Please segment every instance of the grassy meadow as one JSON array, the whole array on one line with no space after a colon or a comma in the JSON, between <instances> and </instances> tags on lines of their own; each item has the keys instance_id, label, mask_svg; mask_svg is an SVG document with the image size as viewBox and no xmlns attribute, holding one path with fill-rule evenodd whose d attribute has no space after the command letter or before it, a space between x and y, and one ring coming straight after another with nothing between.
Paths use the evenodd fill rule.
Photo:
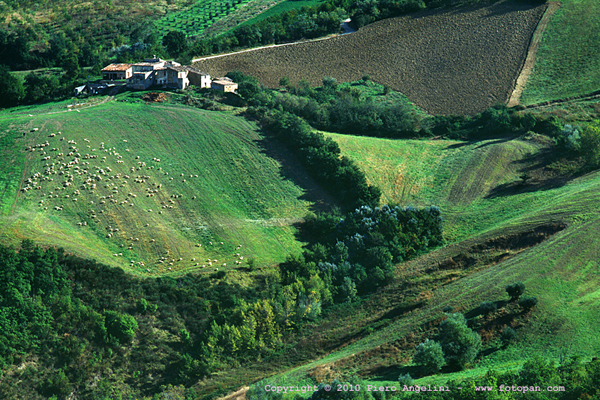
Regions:
<instances>
[{"instance_id":1,"label":"grassy meadow","mask_svg":"<svg viewBox=\"0 0 600 400\"><path fill-rule=\"evenodd\" d=\"M546 145L527 139L493 140L471 143L440 141L403 141L327 134L339 143L343 153L355 159L371 180L382 188L385 201L394 201L404 205L438 204L446 220L449 245L398 266L398 281L343 313L330 312L322 324L325 336L333 337L328 331L345 332L346 344L314 361L287 371L271 379L279 384L291 384L312 377L331 379L358 375L375 385L396 385L399 373L414 372L410 362L415 345L426 337L428 324L442 316L442 309L447 306L468 315L484 301L507 302L505 285L522 280L526 286L526 294L536 296L539 301L537 308L517 327L518 343L502 349L497 338L483 345L487 355L471 369L421 378L416 383L431 384L485 374L488 369L502 371L514 369L536 355L556 359L577 355L588 359L600 351L600 342L592 332L600 321L598 300L600 240L595 200L600 190L600 173L592 173L559 185L550 185L532 192L519 185L501 193L494 192L494 188L516 180L523 170L532 171L540 166L531 164L530 157L543 157ZM536 246L525 248L497 245L505 239L508 243L541 224L563 223L567 227ZM416 311L393 314L406 303L406 285L414 285L418 298L426 298L425 304ZM462 258L474 260L476 268L428 273L446 260L458 260ZM499 254L497 261L487 262L487 254ZM339 324L332 329L334 318ZM470 317L481 323L481 317Z\"/></svg>"},{"instance_id":2,"label":"grassy meadow","mask_svg":"<svg viewBox=\"0 0 600 400\"><path fill-rule=\"evenodd\" d=\"M593 0L564 0L552 17L542 37L537 54L536 62L520 100L522 104L535 104L540 102L587 94L600 89L600 43L597 39L600 35L600 3Z\"/></svg>"},{"instance_id":3,"label":"grassy meadow","mask_svg":"<svg viewBox=\"0 0 600 400\"><path fill-rule=\"evenodd\" d=\"M281 261L288 252L301 249L292 224L302 218L312 204L306 197L311 182L304 180L301 187L283 175L280 163L268 154L284 150L265 147L256 125L227 112L209 112L191 108L166 105L148 105L141 102L109 101L94 107L66 107L68 102L13 110L0 113L3 172L0 202L2 213L0 232L3 241L16 244L23 238L30 238L43 245L62 246L70 252L108 264L121 266L133 273L153 276L168 273L182 273L209 267L208 258L213 269L227 263L229 269L251 258L264 265ZM233 253L239 253L245 259L241 261Z\"/></svg>"}]
</instances>

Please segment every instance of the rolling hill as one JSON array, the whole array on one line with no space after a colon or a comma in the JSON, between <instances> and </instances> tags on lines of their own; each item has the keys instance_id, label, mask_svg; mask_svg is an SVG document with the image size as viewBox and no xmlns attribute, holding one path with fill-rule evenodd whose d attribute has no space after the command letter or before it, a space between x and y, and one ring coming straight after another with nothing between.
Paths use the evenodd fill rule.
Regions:
<instances>
[{"instance_id":1,"label":"rolling hill","mask_svg":"<svg viewBox=\"0 0 600 400\"><path fill-rule=\"evenodd\" d=\"M489 368L501 371L514 369L532 357L539 356L557 359L577 355L588 359L600 351L600 341L591 338L590 333L599 322L597 293L598 279L598 217L594 203L600 189L600 174L596 172L565 182L546 177L545 187L540 181L528 183L537 190L529 190L520 184L511 186L523 171L535 172L545 168L544 155L548 145L529 138L484 141L475 143L454 143L446 141L401 141L328 134L340 144L343 154L353 157L372 181L380 185L386 198L404 205L436 203L447 217L446 226L451 244L397 267L397 281L341 315L328 315L314 332L332 341L337 334L343 336L335 350L305 364L269 378L279 385L316 379L328 382L357 375L378 386L397 385L397 375L408 372L415 375L411 362L414 346L425 339L447 305L468 316L472 323L481 325L479 333L492 338L484 347L485 357L471 370L429 376L415 382L423 384L444 383L452 379L484 375ZM506 305L505 285L523 280L529 294L539 298L538 308L524 320L514 319L519 339L516 345L503 349L493 342L493 333L502 327L502 320L484 324L475 311L482 302L491 301Z\"/></svg>"},{"instance_id":2,"label":"rolling hill","mask_svg":"<svg viewBox=\"0 0 600 400\"><path fill-rule=\"evenodd\" d=\"M31 238L43 245L61 246L73 253L114 266L120 266L135 274L155 275L187 272L205 267L237 264L236 252L268 264L281 261L290 250L301 248L291 225L301 219L319 197L319 189L304 177L290 155L280 148L264 142L255 124L231 113L206 111L169 105L147 105L141 102L107 100L93 107L80 106L72 107L65 102L48 107L34 107L3 112L0 116L4 143L3 160L9 160L1 200L3 216L0 229L3 241L13 243L24 237ZM279 160L284 160L290 172L283 169Z\"/></svg>"}]
</instances>

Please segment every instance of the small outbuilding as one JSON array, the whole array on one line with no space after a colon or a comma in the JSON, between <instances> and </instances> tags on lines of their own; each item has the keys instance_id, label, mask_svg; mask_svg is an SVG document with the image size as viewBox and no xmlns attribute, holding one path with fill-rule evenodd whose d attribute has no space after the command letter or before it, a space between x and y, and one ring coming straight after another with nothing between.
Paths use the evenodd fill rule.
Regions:
<instances>
[{"instance_id":1,"label":"small outbuilding","mask_svg":"<svg viewBox=\"0 0 600 400\"><path fill-rule=\"evenodd\" d=\"M107 66L101 70L102 74L102 80L124 80L128 79L132 76L133 72L132 64L121 63L117 64L111 64Z\"/></svg>"},{"instance_id":2,"label":"small outbuilding","mask_svg":"<svg viewBox=\"0 0 600 400\"><path fill-rule=\"evenodd\" d=\"M212 89L221 90L219 91L226 92L235 92L238 88L238 84L234 82L230 78L224 77L223 78L219 78L212 81L211 86Z\"/></svg>"}]
</instances>

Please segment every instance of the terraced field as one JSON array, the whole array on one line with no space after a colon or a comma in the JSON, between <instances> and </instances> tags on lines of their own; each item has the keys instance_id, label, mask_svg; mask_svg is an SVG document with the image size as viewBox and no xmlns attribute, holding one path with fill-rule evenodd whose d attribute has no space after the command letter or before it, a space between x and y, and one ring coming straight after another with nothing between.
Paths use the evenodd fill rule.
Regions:
<instances>
[{"instance_id":1,"label":"terraced field","mask_svg":"<svg viewBox=\"0 0 600 400\"><path fill-rule=\"evenodd\" d=\"M61 111L44 111L44 106L24 108L0 113L3 174L0 196L1 211L0 234L3 243L16 243L25 236L45 245L61 246L71 252L112 265L118 265L136 274L151 275L187 272L204 268L237 267L254 256L260 264L279 262L291 251L300 249L292 224L302 218L311 206L318 188L302 175L302 170L284 150L264 143L254 124L232 114L198 110L193 108L112 101L93 107L66 112L66 103L62 103ZM286 160L290 173L284 172L280 163L270 155Z\"/></svg>"},{"instance_id":2,"label":"terraced field","mask_svg":"<svg viewBox=\"0 0 600 400\"><path fill-rule=\"evenodd\" d=\"M269 87L277 87L280 77L287 76L294 83L306 78L312 85L320 85L323 76L333 76L339 81L354 81L367 74L375 81L402 92L423 109L433 114L474 114L496 103L507 102L525 58L530 38L546 6L533 7L521 2L506 0L484 7L464 8L443 12L423 12L373 23L351 34L301 44L268 48L225 56L208 58L194 64L215 77L236 69L257 77L261 83Z\"/></svg>"}]
</instances>

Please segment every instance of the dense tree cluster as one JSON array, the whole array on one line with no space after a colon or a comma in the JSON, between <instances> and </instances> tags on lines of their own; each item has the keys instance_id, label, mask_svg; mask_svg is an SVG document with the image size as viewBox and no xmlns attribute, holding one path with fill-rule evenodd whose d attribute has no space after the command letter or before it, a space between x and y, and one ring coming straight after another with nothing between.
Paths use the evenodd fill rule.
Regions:
<instances>
[{"instance_id":1,"label":"dense tree cluster","mask_svg":"<svg viewBox=\"0 0 600 400\"><path fill-rule=\"evenodd\" d=\"M377 187L368 184L364 174L353 161L341 155L340 149L336 142L320 133L315 132L306 121L290 113L263 108L249 111L249 115L259 118L267 131L283 143L296 154L310 175L319 183L329 190L342 206L348 209L356 208L364 204L374 206L378 204L381 193Z\"/></svg>"},{"instance_id":2,"label":"dense tree cluster","mask_svg":"<svg viewBox=\"0 0 600 400\"><path fill-rule=\"evenodd\" d=\"M363 206L347 214L342 218L329 215L308 218L305 224L305 234L316 243L300 257L290 257L280 267L283 283L304 282L318 276L336 302L353 301L359 295L369 293L393 279L393 265L443 243L442 230L442 220L439 209L433 206L422 209L385 206L378 207Z\"/></svg>"},{"instance_id":3,"label":"dense tree cluster","mask_svg":"<svg viewBox=\"0 0 600 400\"><path fill-rule=\"evenodd\" d=\"M415 364L420 365L425 373L429 374L438 372L445 365L452 369L462 370L469 364L473 362L481 349L482 345L481 339L479 335L468 327L465 317L458 313L448 314L439 327L439 334L437 338L437 342L429 339L417 346L413 360Z\"/></svg>"},{"instance_id":4,"label":"dense tree cluster","mask_svg":"<svg viewBox=\"0 0 600 400\"><path fill-rule=\"evenodd\" d=\"M320 311L319 282L313 280L294 292L281 286L275 279L261 292L226 283L216 275L188 276L177 278L138 279L117 268L112 268L66 254L61 250L39 248L30 241L24 241L19 251L0 246L0 367L4 369L34 357L39 360L36 367L27 369L26 385L16 384L16 380L25 379L20 375L4 376L0 384L0 397L37 399L55 396L63 398L76 389L85 398L113 398L120 393L143 395L157 393L162 386L186 384L192 380L239 363L270 354L280 346L293 321L316 317ZM308 293L307 297L292 297L297 292ZM93 379L98 379L97 385L87 386ZM179 392L176 386L164 392ZM136 378L125 384L127 377Z\"/></svg>"}]
</instances>

